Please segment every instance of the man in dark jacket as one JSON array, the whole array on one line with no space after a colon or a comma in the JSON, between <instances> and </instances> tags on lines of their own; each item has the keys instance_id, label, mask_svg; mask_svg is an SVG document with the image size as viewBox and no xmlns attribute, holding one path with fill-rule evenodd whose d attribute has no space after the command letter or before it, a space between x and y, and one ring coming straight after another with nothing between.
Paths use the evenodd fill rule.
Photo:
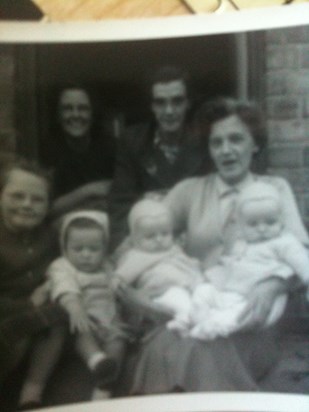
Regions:
<instances>
[{"instance_id":1,"label":"man in dark jacket","mask_svg":"<svg viewBox=\"0 0 309 412\"><path fill-rule=\"evenodd\" d=\"M188 85L186 74L177 68L168 66L162 68L155 73L151 83L151 108L154 118L152 122L137 125L129 128L121 140L116 161L114 180L111 188L109 209L111 218L111 245L112 249L119 245L127 233L127 215L131 207L137 200L148 192L165 192L177 183L185 178L205 173L208 168L207 152L203 147L203 143L196 134L188 119L190 104Z\"/></svg>"}]
</instances>

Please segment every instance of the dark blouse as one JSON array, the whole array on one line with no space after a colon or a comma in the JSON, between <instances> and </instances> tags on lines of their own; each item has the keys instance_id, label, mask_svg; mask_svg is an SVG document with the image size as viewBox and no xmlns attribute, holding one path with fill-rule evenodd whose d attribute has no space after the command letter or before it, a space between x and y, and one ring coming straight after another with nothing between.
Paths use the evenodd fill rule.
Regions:
<instances>
[{"instance_id":1,"label":"dark blouse","mask_svg":"<svg viewBox=\"0 0 309 412\"><path fill-rule=\"evenodd\" d=\"M55 149L50 164L54 170L55 176L55 188L56 196L66 194L75 189L86 184L105 179L110 179L113 177L114 165L114 158L115 148L112 141L106 141L103 136L93 137L90 141L89 145L85 150L80 152L73 150L66 143L63 135L61 140Z\"/></svg>"},{"instance_id":2,"label":"dark blouse","mask_svg":"<svg viewBox=\"0 0 309 412\"><path fill-rule=\"evenodd\" d=\"M45 271L48 265L58 254L58 250L56 238L52 231L47 224L42 225L34 231L22 234L9 231L4 225L2 220L0 220L0 298L27 298L31 295L35 288L43 282L45 278Z\"/></svg>"}]
</instances>

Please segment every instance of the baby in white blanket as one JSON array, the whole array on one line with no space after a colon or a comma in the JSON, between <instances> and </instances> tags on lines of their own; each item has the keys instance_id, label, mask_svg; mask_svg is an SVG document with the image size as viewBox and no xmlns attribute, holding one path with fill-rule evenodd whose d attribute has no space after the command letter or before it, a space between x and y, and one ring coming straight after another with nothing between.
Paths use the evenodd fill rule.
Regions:
<instances>
[{"instance_id":1,"label":"baby in white blanket","mask_svg":"<svg viewBox=\"0 0 309 412\"><path fill-rule=\"evenodd\" d=\"M197 286L192 296L191 307L186 315L177 316L169 325L173 329L181 331L193 337L205 340L213 339L219 336L226 336L240 329L241 325L239 319L250 299L250 293L258 283L274 276L286 279L293 275L298 275L307 286L309 282L309 258L308 251L295 236L284 229L279 194L274 186L264 183L256 182L243 190L239 197L236 210L236 215L240 228L241 240L236 240L234 247L230 255L222 257L217 265L205 271L204 278L208 282ZM275 298L270 312L265 322L264 327L274 324L282 315L287 302L287 292Z\"/></svg>"}]
</instances>

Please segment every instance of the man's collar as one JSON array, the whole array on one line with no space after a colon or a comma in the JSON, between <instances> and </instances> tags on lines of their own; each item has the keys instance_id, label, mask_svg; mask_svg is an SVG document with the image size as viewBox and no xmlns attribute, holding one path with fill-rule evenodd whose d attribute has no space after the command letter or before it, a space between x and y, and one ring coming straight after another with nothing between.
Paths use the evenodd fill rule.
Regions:
<instances>
[{"instance_id":1,"label":"man's collar","mask_svg":"<svg viewBox=\"0 0 309 412\"><path fill-rule=\"evenodd\" d=\"M221 198L229 194L237 192L240 192L242 188L243 188L254 181L254 176L253 174L249 172L245 178L244 180L243 180L239 183L235 185L228 185L217 173L216 178L216 184L219 196Z\"/></svg>"},{"instance_id":2,"label":"man's collar","mask_svg":"<svg viewBox=\"0 0 309 412\"><path fill-rule=\"evenodd\" d=\"M173 136L172 138L172 135L169 142L167 138L167 141L162 137L159 130L158 129L154 131L154 137L153 141L155 145L161 145L175 147L175 146L179 147L183 142L186 134L184 129L182 130L178 133Z\"/></svg>"}]
</instances>

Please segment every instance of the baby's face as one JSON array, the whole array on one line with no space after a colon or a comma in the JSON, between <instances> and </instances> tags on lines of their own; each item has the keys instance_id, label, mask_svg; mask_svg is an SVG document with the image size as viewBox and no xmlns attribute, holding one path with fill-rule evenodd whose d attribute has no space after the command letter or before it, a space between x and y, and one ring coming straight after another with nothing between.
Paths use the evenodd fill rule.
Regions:
<instances>
[{"instance_id":1,"label":"baby's face","mask_svg":"<svg viewBox=\"0 0 309 412\"><path fill-rule=\"evenodd\" d=\"M172 225L170 219L167 215L161 215L156 217L144 217L138 220L135 226L133 239L136 247L144 251L151 252L159 252L168 250L173 244L173 240Z\"/></svg>"},{"instance_id":2,"label":"baby's face","mask_svg":"<svg viewBox=\"0 0 309 412\"><path fill-rule=\"evenodd\" d=\"M275 201L270 199L266 199L259 201L246 201L241 207L240 214L240 218L243 234L246 240L250 243L254 243L261 242L275 238L280 235L283 228L281 213L280 209Z\"/></svg>"},{"instance_id":3,"label":"baby's face","mask_svg":"<svg viewBox=\"0 0 309 412\"><path fill-rule=\"evenodd\" d=\"M68 232L66 250L66 255L68 259L75 268L83 272L89 273L93 273L100 270L105 255L106 247L103 232L98 228L82 228L84 229L72 227Z\"/></svg>"}]
</instances>

